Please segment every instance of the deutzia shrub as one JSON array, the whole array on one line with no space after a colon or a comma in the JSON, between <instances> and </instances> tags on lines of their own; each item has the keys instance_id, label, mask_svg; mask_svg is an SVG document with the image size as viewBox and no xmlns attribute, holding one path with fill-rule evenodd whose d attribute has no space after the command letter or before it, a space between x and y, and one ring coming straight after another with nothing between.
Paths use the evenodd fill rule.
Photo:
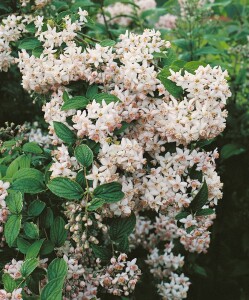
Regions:
<instances>
[{"instance_id":1,"label":"deutzia shrub","mask_svg":"<svg viewBox=\"0 0 249 300\"><path fill-rule=\"evenodd\" d=\"M19 3L21 14L11 14L2 20L0 28L0 69L5 72L14 62L20 70L22 86L42 107L48 132L42 130L38 123L16 127L9 125L1 130L0 183L0 242L4 255L1 262L3 270L0 299L106 299L108 294L119 297L132 297L138 284L143 284L144 262L151 274L160 299L186 299L190 283L189 275L184 273L184 252L207 253L210 241L210 228L215 218L215 208L222 196L222 184L216 170L217 150L209 151L204 150L209 141L224 131L227 114L226 103L231 94L226 78L229 74L218 66L212 66L195 61L189 62L178 60L170 44L157 30L137 28L131 19L156 6L155 1L126 1L122 4L115 1L25 1ZM167 21L169 29L175 27L176 17L169 15L159 20L158 27ZM147 259L140 263L139 250L146 251ZM117 29L117 24L135 26L130 30ZM119 13L127 7L127 16Z\"/></svg>"}]
</instances>

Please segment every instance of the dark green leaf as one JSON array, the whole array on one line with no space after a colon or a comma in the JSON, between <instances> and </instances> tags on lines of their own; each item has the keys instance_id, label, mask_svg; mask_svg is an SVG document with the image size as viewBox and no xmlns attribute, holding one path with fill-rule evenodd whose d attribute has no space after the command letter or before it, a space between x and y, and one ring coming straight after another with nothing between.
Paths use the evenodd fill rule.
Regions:
<instances>
[{"instance_id":1,"label":"dark green leaf","mask_svg":"<svg viewBox=\"0 0 249 300\"><path fill-rule=\"evenodd\" d=\"M43 151L39 145L37 143L33 142L31 142L24 144L23 149L24 153L25 152L36 154L41 154Z\"/></svg>"},{"instance_id":2,"label":"dark green leaf","mask_svg":"<svg viewBox=\"0 0 249 300\"><path fill-rule=\"evenodd\" d=\"M120 101L119 98L114 95L109 94L105 93L100 93L102 94L96 94L93 98L96 102L102 104L103 99L107 105L108 104L112 102L116 102Z\"/></svg>"},{"instance_id":3,"label":"dark green leaf","mask_svg":"<svg viewBox=\"0 0 249 300\"><path fill-rule=\"evenodd\" d=\"M31 258L26 260L25 260L21 267L20 271L23 277L25 278L31 274L38 265L39 264L39 260L36 258Z\"/></svg>"},{"instance_id":4,"label":"dark green leaf","mask_svg":"<svg viewBox=\"0 0 249 300\"><path fill-rule=\"evenodd\" d=\"M4 233L7 244L8 242L9 247L12 247L20 231L21 225L22 216L20 215L11 215L8 219L4 227Z\"/></svg>"},{"instance_id":5,"label":"dark green leaf","mask_svg":"<svg viewBox=\"0 0 249 300\"><path fill-rule=\"evenodd\" d=\"M208 189L206 181L205 180L201 188L192 201L190 205L190 209L194 211L195 212L199 210L207 203L208 199Z\"/></svg>"},{"instance_id":6,"label":"dark green leaf","mask_svg":"<svg viewBox=\"0 0 249 300\"><path fill-rule=\"evenodd\" d=\"M111 220L109 232L110 236L113 241L117 241L119 242L126 236L128 237L133 231L135 227L136 223L136 218L135 214L131 214L129 217L123 218L116 218L112 220Z\"/></svg>"},{"instance_id":7,"label":"dark green leaf","mask_svg":"<svg viewBox=\"0 0 249 300\"><path fill-rule=\"evenodd\" d=\"M11 277L9 273L4 273L2 277L2 281L4 286L4 288L8 293L12 293L17 286L17 284L13 278Z\"/></svg>"},{"instance_id":8,"label":"dark green leaf","mask_svg":"<svg viewBox=\"0 0 249 300\"><path fill-rule=\"evenodd\" d=\"M88 99L82 96L78 96L71 98L65 102L61 108L61 109L66 111L67 110L74 109L79 110L77 109L82 109L86 107L88 105L89 101Z\"/></svg>"},{"instance_id":9,"label":"dark green leaf","mask_svg":"<svg viewBox=\"0 0 249 300\"><path fill-rule=\"evenodd\" d=\"M47 273L49 282L52 280L57 278L61 276L66 276L67 272L67 264L65 260L60 258L56 258L49 264L48 271Z\"/></svg>"},{"instance_id":10,"label":"dark green leaf","mask_svg":"<svg viewBox=\"0 0 249 300\"><path fill-rule=\"evenodd\" d=\"M93 153L91 149L86 145L80 145L75 148L75 156L78 162L85 167L89 167L93 162Z\"/></svg>"},{"instance_id":11,"label":"dark green leaf","mask_svg":"<svg viewBox=\"0 0 249 300\"><path fill-rule=\"evenodd\" d=\"M12 214L20 214L22 210L23 206L23 201L21 192L19 192L11 191L7 197L6 200L7 205L9 209Z\"/></svg>"},{"instance_id":12,"label":"dark green leaf","mask_svg":"<svg viewBox=\"0 0 249 300\"><path fill-rule=\"evenodd\" d=\"M32 222L27 222L25 223L24 224L24 231L27 236L28 237L32 239L38 239L39 237L39 229L37 225Z\"/></svg>"},{"instance_id":13,"label":"dark green leaf","mask_svg":"<svg viewBox=\"0 0 249 300\"><path fill-rule=\"evenodd\" d=\"M26 255L26 259L33 258L37 257L40 251L42 245L45 239L41 239L41 240L36 241L31 245L27 251Z\"/></svg>"},{"instance_id":14,"label":"dark green leaf","mask_svg":"<svg viewBox=\"0 0 249 300\"><path fill-rule=\"evenodd\" d=\"M41 43L37 38L29 37L27 38L26 38L20 41L19 45L18 46L19 49L31 50L37 47L41 46Z\"/></svg>"},{"instance_id":15,"label":"dark green leaf","mask_svg":"<svg viewBox=\"0 0 249 300\"><path fill-rule=\"evenodd\" d=\"M20 237L18 237L17 240L17 246L20 252L24 254L26 254L31 244L26 240Z\"/></svg>"},{"instance_id":16,"label":"dark green leaf","mask_svg":"<svg viewBox=\"0 0 249 300\"><path fill-rule=\"evenodd\" d=\"M105 202L105 200L101 199L94 198L89 204L88 208L86 209L89 211L94 211L101 207L102 207Z\"/></svg>"},{"instance_id":17,"label":"dark green leaf","mask_svg":"<svg viewBox=\"0 0 249 300\"><path fill-rule=\"evenodd\" d=\"M51 227L50 232L50 237L51 241L55 244L56 247L61 247L65 243L67 236L67 231L65 228L66 223L65 222L62 217L56 217Z\"/></svg>"},{"instance_id":18,"label":"dark green leaf","mask_svg":"<svg viewBox=\"0 0 249 300\"><path fill-rule=\"evenodd\" d=\"M45 207L45 203L42 201L38 200L34 200L33 203L32 201L28 208L28 215L33 216L39 216L42 212Z\"/></svg>"},{"instance_id":19,"label":"dark green leaf","mask_svg":"<svg viewBox=\"0 0 249 300\"><path fill-rule=\"evenodd\" d=\"M52 179L47 185L51 192L58 196L59 197L64 198L70 200L79 200L81 199L83 194L83 190L80 185L76 182L70 179L61 177L57 177L57 178Z\"/></svg>"},{"instance_id":20,"label":"dark green leaf","mask_svg":"<svg viewBox=\"0 0 249 300\"><path fill-rule=\"evenodd\" d=\"M124 194L122 191L122 186L120 183L116 182L113 182L109 183L103 184L97 187L93 192L94 197L99 199L103 199L106 203L110 203L117 202L123 199L124 195Z\"/></svg>"},{"instance_id":21,"label":"dark green leaf","mask_svg":"<svg viewBox=\"0 0 249 300\"><path fill-rule=\"evenodd\" d=\"M65 125L63 123L57 122L53 122L54 126L54 128L55 132L58 137L59 138L63 141L68 144L72 144L76 141L76 137L74 133Z\"/></svg>"}]
</instances>

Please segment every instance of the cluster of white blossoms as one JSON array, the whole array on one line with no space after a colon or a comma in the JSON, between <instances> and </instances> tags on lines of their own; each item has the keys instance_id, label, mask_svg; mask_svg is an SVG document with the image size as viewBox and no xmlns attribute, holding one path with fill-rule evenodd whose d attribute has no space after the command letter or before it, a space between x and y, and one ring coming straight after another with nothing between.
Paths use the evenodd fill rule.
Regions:
<instances>
[{"instance_id":1,"label":"cluster of white blossoms","mask_svg":"<svg viewBox=\"0 0 249 300\"><path fill-rule=\"evenodd\" d=\"M18 40L26 30L26 28L25 30L26 24L30 22L31 18L30 16L16 16L15 14L11 14L13 15L10 15L6 18L2 19L2 21L0 25L0 71L4 71L7 72L11 64L12 64L16 61L15 60L11 53L12 51L10 43Z\"/></svg>"},{"instance_id":2,"label":"cluster of white blossoms","mask_svg":"<svg viewBox=\"0 0 249 300\"><path fill-rule=\"evenodd\" d=\"M7 191L10 185L10 183L8 182L3 182L1 179L0 181L0 246L2 246L2 244L4 241L4 237L2 236L3 230L3 224L6 223L9 211L5 200L8 195L8 193Z\"/></svg>"},{"instance_id":3,"label":"cluster of white blossoms","mask_svg":"<svg viewBox=\"0 0 249 300\"><path fill-rule=\"evenodd\" d=\"M28 138L30 142L35 142L41 146L48 148L50 145L52 141L50 136L42 131L42 129L37 126L38 124L36 125L32 124L32 127L28 133Z\"/></svg>"},{"instance_id":4,"label":"cluster of white blossoms","mask_svg":"<svg viewBox=\"0 0 249 300\"><path fill-rule=\"evenodd\" d=\"M135 5L127 3L117 2L104 8L105 17L107 22L112 25L114 24L118 24L124 26L128 26L132 23L133 19L132 17L136 16L138 14L139 16L142 12L147 10L156 8L156 1L154 0L134 0ZM102 14L98 14L97 19L99 23L104 24L104 19Z\"/></svg>"},{"instance_id":5,"label":"cluster of white blossoms","mask_svg":"<svg viewBox=\"0 0 249 300\"><path fill-rule=\"evenodd\" d=\"M74 156L70 157L68 150L66 146L62 144L62 145L55 150L53 152L53 162L50 168L51 173L52 171L51 178L53 178L57 177L62 176L60 177L76 178L77 173L74 171L79 169L80 167L75 157Z\"/></svg>"},{"instance_id":6,"label":"cluster of white blossoms","mask_svg":"<svg viewBox=\"0 0 249 300\"><path fill-rule=\"evenodd\" d=\"M179 254L175 256L172 251L173 247L174 246L169 244L162 254L158 253L161 251L157 248L154 248L151 253L150 253L146 262L150 267L150 271L153 275L153 276L157 278L162 279L169 276L171 273L184 265L184 257Z\"/></svg>"},{"instance_id":7,"label":"cluster of white blossoms","mask_svg":"<svg viewBox=\"0 0 249 300\"><path fill-rule=\"evenodd\" d=\"M85 249L83 254L80 248L74 248L68 240L63 246L57 249L57 255L63 257L68 266L68 271L63 293L64 297L63 300L68 300L87 299L85 300L97 299L98 288L104 289L108 293L118 296L123 295L127 296L134 291L136 284L140 277L141 272L136 263L136 259L129 261L126 254L122 253L115 257L111 257L104 268L100 259L95 259L90 249Z\"/></svg>"},{"instance_id":8,"label":"cluster of white blossoms","mask_svg":"<svg viewBox=\"0 0 249 300\"><path fill-rule=\"evenodd\" d=\"M224 109L227 100L231 95L226 78L228 76L227 71L222 71L220 67L211 68L208 64L207 67L199 66L194 75L186 71L185 71L183 76L180 70L178 73L171 70L171 74L168 78L174 82L183 89L187 96L180 101L172 97L168 103L164 103L153 112L155 116L155 125L161 137L168 140L168 142L175 142L186 145L193 141L201 139L210 139L215 137L223 131L225 127L225 123L227 115L227 110Z\"/></svg>"},{"instance_id":9,"label":"cluster of white blossoms","mask_svg":"<svg viewBox=\"0 0 249 300\"><path fill-rule=\"evenodd\" d=\"M35 7L33 8L37 9L41 9L42 8L51 2L51 0L35 0L34 3ZM31 0L20 0L21 5L24 7L28 6L26 5L29 4Z\"/></svg>"},{"instance_id":10,"label":"cluster of white blossoms","mask_svg":"<svg viewBox=\"0 0 249 300\"><path fill-rule=\"evenodd\" d=\"M163 300L173 299L176 300L180 300L186 298L187 298L187 293L189 289L190 281L189 283L189 278L184 276L184 274L179 275L175 273L171 273L170 277L170 282L163 282L157 286L159 291L159 295L161 296Z\"/></svg>"},{"instance_id":11,"label":"cluster of white blossoms","mask_svg":"<svg viewBox=\"0 0 249 300\"><path fill-rule=\"evenodd\" d=\"M127 254L120 254L118 258L113 257L111 260L111 264L107 266L104 272L99 277L101 286L106 289L108 293L118 296L124 295L125 296L129 296L129 294L133 292L141 274L141 272L136 263L136 258L131 261L127 260Z\"/></svg>"},{"instance_id":12,"label":"cluster of white blossoms","mask_svg":"<svg viewBox=\"0 0 249 300\"><path fill-rule=\"evenodd\" d=\"M50 134L53 141L52 143L56 145L59 141L61 143L60 139L55 135L53 122L55 121L60 122L64 124L66 124L66 118L75 114L76 111L74 110L63 111L61 108L64 103L63 98L63 91L64 90L60 89L56 92L58 93L53 93L51 97L51 101L45 104L41 109L45 112L44 115L45 122L49 124L49 134Z\"/></svg>"},{"instance_id":13,"label":"cluster of white blossoms","mask_svg":"<svg viewBox=\"0 0 249 300\"><path fill-rule=\"evenodd\" d=\"M73 126L77 131L77 136L81 138L88 136L92 140L96 142L102 142L102 143L106 140L108 136L112 136L115 129L121 127L122 118L118 112L118 103L112 102L108 104L103 100L101 104L93 100L92 103L88 104L86 108L87 110L82 111L78 110L77 113L73 116L72 120L74 124Z\"/></svg>"},{"instance_id":14,"label":"cluster of white blossoms","mask_svg":"<svg viewBox=\"0 0 249 300\"><path fill-rule=\"evenodd\" d=\"M200 9L204 7L203 6L210 3L214 3L215 0L194 0L190 1L186 0L178 0L179 6L180 4L180 9L181 17L184 18L191 16L196 12L196 9ZM207 10L207 8L204 9Z\"/></svg>"},{"instance_id":15,"label":"cluster of white blossoms","mask_svg":"<svg viewBox=\"0 0 249 300\"><path fill-rule=\"evenodd\" d=\"M155 25L156 28L163 29L174 29L176 26L177 16L170 14L167 14L160 16L158 21Z\"/></svg>"},{"instance_id":16,"label":"cluster of white blossoms","mask_svg":"<svg viewBox=\"0 0 249 300\"><path fill-rule=\"evenodd\" d=\"M0 299L3 300L20 300L24 299L22 297L22 288L17 288L19 289L15 289L12 293L8 293L6 290L0 289Z\"/></svg>"}]
</instances>

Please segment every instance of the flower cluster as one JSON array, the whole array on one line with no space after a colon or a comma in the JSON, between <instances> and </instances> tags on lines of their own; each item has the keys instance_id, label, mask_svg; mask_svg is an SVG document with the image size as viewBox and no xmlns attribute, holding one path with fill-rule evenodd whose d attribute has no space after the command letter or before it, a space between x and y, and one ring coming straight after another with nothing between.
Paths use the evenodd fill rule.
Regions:
<instances>
[{"instance_id":1,"label":"flower cluster","mask_svg":"<svg viewBox=\"0 0 249 300\"><path fill-rule=\"evenodd\" d=\"M176 26L177 16L170 14L167 14L160 16L158 21L155 25L156 28L165 29L174 29Z\"/></svg>"},{"instance_id":2,"label":"flower cluster","mask_svg":"<svg viewBox=\"0 0 249 300\"><path fill-rule=\"evenodd\" d=\"M42 8L51 2L51 0L35 0L34 5L35 3L35 7L33 8L37 9L41 9ZM24 7L28 6L26 5L30 3L30 0L20 0L21 5Z\"/></svg>"},{"instance_id":3,"label":"flower cluster","mask_svg":"<svg viewBox=\"0 0 249 300\"><path fill-rule=\"evenodd\" d=\"M0 26L0 71L4 71L7 72L11 64L12 64L16 61L15 60L11 53L12 51L10 44L10 43L18 40L26 30L25 28L26 24L30 22L30 17L26 16L25 17L19 16L15 16L17 15L13 14L11 15L10 15L6 18L2 20L2 24Z\"/></svg>"},{"instance_id":4,"label":"flower cluster","mask_svg":"<svg viewBox=\"0 0 249 300\"><path fill-rule=\"evenodd\" d=\"M214 0L195 0L191 1L185 0L178 0L178 2L180 6L181 17L184 18L192 16L195 12L196 9L202 9L205 4L212 3L214 3Z\"/></svg>"},{"instance_id":5,"label":"flower cluster","mask_svg":"<svg viewBox=\"0 0 249 300\"><path fill-rule=\"evenodd\" d=\"M132 17L137 15L136 14L140 15L143 11L144 11L155 8L156 4L155 0L135 0L133 5L128 3L124 3L118 2L108 6L104 8L104 12L108 23L114 25L112 24L117 24L121 25L125 27L129 26L132 22ZM98 14L97 19L99 23L104 24L104 18L102 14ZM126 13L121 13L124 12Z\"/></svg>"},{"instance_id":6,"label":"flower cluster","mask_svg":"<svg viewBox=\"0 0 249 300\"><path fill-rule=\"evenodd\" d=\"M4 240L4 237L2 237L3 228L3 224L6 222L8 215L9 211L7 205L5 201L5 199L8 195L7 189L9 188L10 184L9 182L3 182L1 179L0 181L0 235L1 239L0 242L0 246L3 242Z\"/></svg>"},{"instance_id":7,"label":"flower cluster","mask_svg":"<svg viewBox=\"0 0 249 300\"><path fill-rule=\"evenodd\" d=\"M162 114L158 114L155 110L156 127L159 127L160 135L170 142L176 142L182 144L188 144L192 141L195 141L201 139L212 139L225 129L225 120L227 116L227 112L224 108L227 100L231 95L226 79L225 79L228 75L226 71L223 72L220 67L211 68L208 64L206 67L201 66L196 70L194 75L186 71L182 76L180 71L176 72L171 70L171 74L168 78L173 81L185 91L187 95L181 102L173 98L167 103L163 103L159 109Z\"/></svg>"},{"instance_id":8,"label":"flower cluster","mask_svg":"<svg viewBox=\"0 0 249 300\"><path fill-rule=\"evenodd\" d=\"M22 297L22 288L17 288L19 289L15 289L12 293L8 293L6 290L0 289L0 299L3 300L20 300L24 299Z\"/></svg>"},{"instance_id":9,"label":"flower cluster","mask_svg":"<svg viewBox=\"0 0 249 300\"><path fill-rule=\"evenodd\" d=\"M100 276L99 281L100 279L100 284L107 292L117 296L123 295L127 296L134 291L136 284L139 279L141 272L136 263L136 258L131 261L127 261L127 254L120 254L118 258L113 257L111 260L111 265L107 266L103 273Z\"/></svg>"},{"instance_id":10,"label":"flower cluster","mask_svg":"<svg viewBox=\"0 0 249 300\"><path fill-rule=\"evenodd\" d=\"M162 282L162 283L158 285L159 295L163 297L161 298L164 300L172 299L179 300L186 298L187 298L187 293L189 289L190 281L189 283L189 278L184 276L184 274L179 275L175 273L171 273L170 277L170 282Z\"/></svg>"}]
</instances>

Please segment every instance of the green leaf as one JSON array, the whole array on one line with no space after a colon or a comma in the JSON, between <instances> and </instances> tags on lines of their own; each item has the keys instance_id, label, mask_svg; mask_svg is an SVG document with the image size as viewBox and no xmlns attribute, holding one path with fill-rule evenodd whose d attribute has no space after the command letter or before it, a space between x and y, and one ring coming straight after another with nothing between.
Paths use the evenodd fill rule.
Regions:
<instances>
[{"instance_id":1,"label":"green leaf","mask_svg":"<svg viewBox=\"0 0 249 300\"><path fill-rule=\"evenodd\" d=\"M23 277L25 278L31 274L35 269L38 265L39 264L39 260L36 258L32 258L25 260L21 267L20 271Z\"/></svg>"},{"instance_id":2,"label":"green leaf","mask_svg":"<svg viewBox=\"0 0 249 300\"><path fill-rule=\"evenodd\" d=\"M65 277L64 276L60 276L55 279L52 280L46 284L41 293L41 300L61 300L62 298L62 289Z\"/></svg>"},{"instance_id":3,"label":"green leaf","mask_svg":"<svg viewBox=\"0 0 249 300\"><path fill-rule=\"evenodd\" d=\"M56 217L51 227L50 232L50 237L51 241L55 244L56 247L60 247L63 246L67 238L67 231L65 228L66 223L65 222L62 217Z\"/></svg>"},{"instance_id":4,"label":"green leaf","mask_svg":"<svg viewBox=\"0 0 249 300\"><path fill-rule=\"evenodd\" d=\"M86 145L80 145L75 148L75 156L78 162L85 167L89 167L93 162L93 153L91 149Z\"/></svg>"},{"instance_id":5,"label":"green leaf","mask_svg":"<svg viewBox=\"0 0 249 300\"><path fill-rule=\"evenodd\" d=\"M36 27L34 23L35 22L32 22L26 25L26 30L31 33L36 33Z\"/></svg>"},{"instance_id":6,"label":"green leaf","mask_svg":"<svg viewBox=\"0 0 249 300\"><path fill-rule=\"evenodd\" d=\"M101 199L94 198L89 204L88 208L86 209L89 211L94 211L101 207L102 207L105 202L105 200Z\"/></svg>"},{"instance_id":7,"label":"green leaf","mask_svg":"<svg viewBox=\"0 0 249 300\"><path fill-rule=\"evenodd\" d=\"M11 277L9 273L4 273L2 277L2 281L4 286L4 291L5 289L8 293L12 293L17 286L17 284L13 278Z\"/></svg>"},{"instance_id":8,"label":"green leaf","mask_svg":"<svg viewBox=\"0 0 249 300\"><path fill-rule=\"evenodd\" d=\"M36 179L26 177L28 178L21 178L16 180L12 185L12 189L18 191L23 192L21 193L36 194L42 192L45 190L45 185L40 181Z\"/></svg>"},{"instance_id":9,"label":"green leaf","mask_svg":"<svg viewBox=\"0 0 249 300\"><path fill-rule=\"evenodd\" d=\"M70 100L70 98L66 90L65 92L64 90L63 95L62 97L64 102L68 102L66 101Z\"/></svg>"},{"instance_id":10,"label":"green leaf","mask_svg":"<svg viewBox=\"0 0 249 300\"><path fill-rule=\"evenodd\" d=\"M19 169L26 168L30 168L31 158L25 154L24 154L18 157L12 162L11 163L8 168L6 173L6 177L8 178L12 178L12 177Z\"/></svg>"},{"instance_id":11,"label":"green leaf","mask_svg":"<svg viewBox=\"0 0 249 300\"><path fill-rule=\"evenodd\" d=\"M117 43L113 40L108 39L101 41L100 44L102 47L107 47L107 46L111 47L115 45Z\"/></svg>"},{"instance_id":12,"label":"green leaf","mask_svg":"<svg viewBox=\"0 0 249 300\"><path fill-rule=\"evenodd\" d=\"M208 275L205 269L202 267L196 264L194 264L192 268L193 268L194 273L199 275L203 277L207 277Z\"/></svg>"},{"instance_id":13,"label":"green leaf","mask_svg":"<svg viewBox=\"0 0 249 300\"><path fill-rule=\"evenodd\" d=\"M123 253L127 253L129 250L129 240L127 235L124 235L120 240L117 248L118 248L119 251Z\"/></svg>"},{"instance_id":14,"label":"green leaf","mask_svg":"<svg viewBox=\"0 0 249 300\"><path fill-rule=\"evenodd\" d=\"M76 110L85 108L88 105L89 101L88 99L82 96L78 96L71 98L65 102L61 108L61 109L65 111L68 110L72 109L76 109Z\"/></svg>"},{"instance_id":15,"label":"green leaf","mask_svg":"<svg viewBox=\"0 0 249 300\"><path fill-rule=\"evenodd\" d=\"M33 258L37 257L44 241L46 239L43 239L36 241L31 245L27 251L26 255L26 259Z\"/></svg>"},{"instance_id":16,"label":"green leaf","mask_svg":"<svg viewBox=\"0 0 249 300\"><path fill-rule=\"evenodd\" d=\"M112 252L106 248L104 248L104 247L93 244L92 243L91 247L94 253L94 254L96 257L101 259L101 261L105 262L109 262L112 256Z\"/></svg>"},{"instance_id":17,"label":"green leaf","mask_svg":"<svg viewBox=\"0 0 249 300\"><path fill-rule=\"evenodd\" d=\"M221 150L221 159L224 160L229 158L233 156L239 155L245 152L246 150L246 149L237 144L227 144L223 146Z\"/></svg>"},{"instance_id":18,"label":"green leaf","mask_svg":"<svg viewBox=\"0 0 249 300\"><path fill-rule=\"evenodd\" d=\"M32 50L32 55L36 57L36 58L40 58L40 57L44 50L43 47L40 46L35 48Z\"/></svg>"},{"instance_id":19,"label":"green leaf","mask_svg":"<svg viewBox=\"0 0 249 300\"><path fill-rule=\"evenodd\" d=\"M195 70L197 70L199 66L203 65L205 66L206 64L200 61L189 61L191 62L187 62L184 66L184 69L188 72L194 74L195 74Z\"/></svg>"},{"instance_id":20,"label":"green leaf","mask_svg":"<svg viewBox=\"0 0 249 300\"><path fill-rule=\"evenodd\" d=\"M207 203L208 199L208 189L206 181L205 180L201 188L192 201L190 205L190 209L194 211L195 212L199 210Z\"/></svg>"},{"instance_id":21,"label":"green leaf","mask_svg":"<svg viewBox=\"0 0 249 300\"><path fill-rule=\"evenodd\" d=\"M172 64L173 62L177 60L177 56L173 49L172 50L171 48L167 50L167 57L163 60L164 68L169 68Z\"/></svg>"},{"instance_id":22,"label":"green leaf","mask_svg":"<svg viewBox=\"0 0 249 300\"><path fill-rule=\"evenodd\" d=\"M92 100L94 97L98 92L98 86L94 84L95 85L90 85L87 90L86 95L86 97Z\"/></svg>"},{"instance_id":23,"label":"green leaf","mask_svg":"<svg viewBox=\"0 0 249 300\"><path fill-rule=\"evenodd\" d=\"M26 240L20 237L18 237L17 240L17 247L20 252L24 254L26 254L31 244Z\"/></svg>"},{"instance_id":24,"label":"green leaf","mask_svg":"<svg viewBox=\"0 0 249 300\"><path fill-rule=\"evenodd\" d=\"M80 185L76 182L70 179L61 177L57 177L57 178L52 179L47 185L51 192L57 196L63 198L70 200L79 200L81 199L83 194L83 190Z\"/></svg>"},{"instance_id":25,"label":"green leaf","mask_svg":"<svg viewBox=\"0 0 249 300\"><path fill-rule=\"evenodd\" d=\"M40 252L41 255L47 255L51 253L54 249L55 245L49 240L45 240L42 245Z\"/></svg>"},{"instance_id":26,"label":"green leaf","mask_svg":"<svg viewBox=\"0 0 249 300\"><path fill-rule=\"evenodd\" d=\"M20 215L11 215L8 219L4 227L4 233L6 240L6 241L10 248L11 247L13 246L16 239L20 231L21 225L22 216Z\"/></svg>"},{"instance_id":27,"label":"green leaf","mask_svg":"<svg viewBox=\"0 0 249 300\"><path fill-rule=\"evenodd\" d=\"M37 143L33 142L30 142L25 144L24 143L23 150L25 152L36 154L40 154L44 152L43 151L39 145Z\"/></svg>"},{"instance_id":28,"label":"green leaf","mask_svg":"<svg viewBox=\"0 0 249 300\"><path fill-rule=\"evenodd\" d=\"M42 212L45 207L45 203L42 201L38 200L34 200L33 203L32 201L28 208L28 215L31 216L39 216Z\"/></svg>"},{"instance_id":29,"label":"green leaf","mask_svg":"<svg viewBox=\"0 0 249 300\"><path fill-rule=\"evenodd\" d=\"M68 269L66 261L63 259L57 258L53 260L49 265L47 274L49 282L52 280L57 278L61 276L65 276L67 275L67 271Z\"/></svg>"},{"instance_id":30,"label":"green leaf","mask_svg":"<svg viewBox=\"0 0 249 300\"><path fill-rule=\"evenodd\" d=\"M100 185L96 188L93 192L94 197L97 198L104 200L107 203L112 203L117 202L123 199L124 195L125 195L122 191L122 186L120 183L116 182L110 182L112 183L108 183Z\"/></svg>"},{"instance_id":31,"label":"green leaf","mask_svg":"<svg viewBox=\"0 0 249 300\"><path fill-rule=\"evenodd\" d=\"M76 178L76 182L84 189L86 189L86 180L84 174L84 170L81 170L77 173Z\"/></svg>"},{"instance_id":32,"label":"green leaf","mask_svg":"<svg viewBox=\"0 0 249 300\"><path fill-rule=\"evenodd\" d=\"M44 209L42 213L39 218L40 220L40 226L43 228L48 228L53 224L54 218L52 209L49 207L45 209Z\"/></svg>"},{"instance_id":33,"label":"green leaf","mask_svg":"<svg viewBox=\"0 0 249 300\"><path fill-rule=\"evenodd\" d=\"M136 223L136 218L135 214L131 214L129 217L123 218L116 218L112 220L111 219L109 233L112 240L115 241L119 242L126 236L128 237L133 231L135 227Z\"/></svg>"},{"instance_id":34,"label":"green leaf","mask_svg":"<svg viewBox=\"0 0 249 300\"><path fill-rule=\"evenodd\" d=\"M28 237L32 239L38 239L39 237L39 229L37 225L32 222L25 222L24 225L24 231L27 236Z\"/></svg>"},{"instance_id":35,"label":"green leaf","mask_svg":"<svg viewBox=\"0 0 249 300\"><path fill-rule=\"evenodd\" d=\"M197 227L193 225L191 226L186 229L186 231L188 234L192 232L192 231Z\"/></svg>"},{"instance_id":36,"label":"green leaf","mask_svg":"<svg viewBox=\"0 0 249 300\"><path fill-rule=\"evenodd\" d=\"M211 46L206 46L201 48L197 50L196 50L194 54L197 55L201 55L216 54L221 54L222 52L222 51L215 48Z\"/></svg>"},{"instance_id":37,"label":"green leaf","mask_svg":"<svg viewBox=\"0 0 249 300\"><path fill-rule=\"evenodd\" d=\"M18 46L19 49L31 50L42 45L40 41L37 38L29 37L27 38L26 38L20 41L19 45Z\"/></svg>"},{"instance_id":38,"label":"green leaf","mask_svg":"<svg viewBox=\"0 0 249 300\"><path fill-rule=\"evenodd\" d=\"M118 135L122 133L128 128L135 123L133 122L129 123L122 121L121 124L122 124L121 128L118 129L118 128L115 129L113 133L115 134L113 135Z\"/></svg>"},{"instance_id":39,"label":"green leaf","mask_svg":"<svg viewBox=\"0 0 249 300\"><path fill-rule=\"evenodd\" d=\"M54 126L54 128L55 132L58 137L59 138L63 141L68 144L72 144L76 141L76 137L75 135L67 126L60 122L53 122Z\"/></svg>"},{"instance_id":40,"label":"green leaf","mask_svg":"<svg viewBox=\"0 0 249 300\"><path fill-rule=\"evenodd\" d=\"M23 201L21 192L10 191L8 196L7 196L6 200L5 200L9 209L12 214L20 214L22 210L23 206Z\"/></svg>"},{"instance_id":41,"label":"green leaf","mask_svg":"<svg viewBox=\"0 0 249 300\"><path fill-rule=\"evenodd\" d=\"M162 83L168 92L173 96L178 99L182 97L183 93L183 89L179 86L175 85L177 84L167 78L159 74L162 74L160 73L159 72L158 78Z\"/></svg>"},{"instance_id":42,"label":"green leaf","mask_svg":"<svg viewBox=\"0 0 249 300\"><path fill-rule=\"evenodd\" d=\"M105 93L99 93L101 94L96 94L93 98L96 102L102 104L103 99L107 105L108 104L112 102L118 102L120 101L119 98L114 95L109 94Z\"/></svg>"},{"instance_id":43,"label":"green leaf","mask_svg":"<svg viewBox=\"0 0 249 300\"><path fill-rule=\"evenodd\" d=\"M175 217L176 220L180 220L187 217L190 213L191 212L182 212L178 213Z\"/></svg>"},{"instance_id":44,"label":"green leaf","mask_svg":"<svg viewBox=\"0 0 249 300\"><path fill-rule=\"evenodd\" d=\"M199 210L196 212L196 216L205 216L210 215L215 213L216 212L212 209L208 208L204 208L204 209Z\"/></svg>"},{"instance_id":45,"label":"green leaf","mask_svg":"<svg viewBox=\"0 0 249 300\"><path fill-rule=\"evenodd\" d=\"M44 176L42 172L33 168L23 168L19 170L13 175L13 181L15 181L17 179L22 179L26 178L29 179L29 178L38 180L42 185L44 181Z\"/></svg>"}]
</instances>

